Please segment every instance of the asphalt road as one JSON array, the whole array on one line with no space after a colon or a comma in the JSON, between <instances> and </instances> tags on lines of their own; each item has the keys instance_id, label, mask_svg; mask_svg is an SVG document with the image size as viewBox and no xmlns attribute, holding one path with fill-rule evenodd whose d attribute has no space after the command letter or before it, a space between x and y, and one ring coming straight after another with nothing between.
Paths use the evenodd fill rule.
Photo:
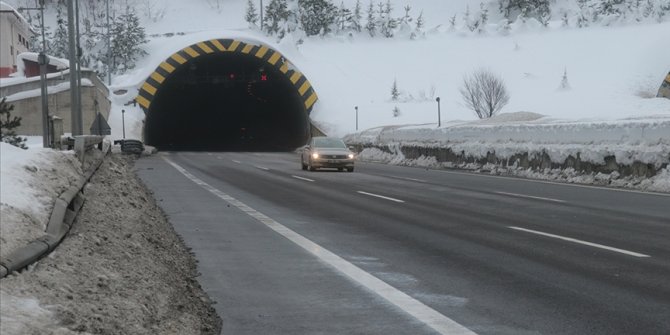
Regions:
<instances>
[{"instance_id":1,"label":"asphalt road","mask_svg":"<svg viewBox=\"0 0 670 335\"><path fill-rule=\"evenodd\" d=\"M390 166L357 162L355 173L328 171L301 171L297 153L163 153L137 161L137 172L150 189L176 229L199 260L200 282L216 303L225 334L435 334L440 333L525 334L670 334L670 196L473 174L463 172Z\"/></svg>"}]
</instances>

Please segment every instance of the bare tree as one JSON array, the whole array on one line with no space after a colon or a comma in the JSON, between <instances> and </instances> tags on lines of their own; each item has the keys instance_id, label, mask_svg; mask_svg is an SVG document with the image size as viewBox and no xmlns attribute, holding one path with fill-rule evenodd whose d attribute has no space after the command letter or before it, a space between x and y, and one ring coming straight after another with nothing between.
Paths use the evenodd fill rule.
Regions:
<instances>
[{"instance_id":1,"label":"bare tree","mask_svg":"<svg viewBox=\"0 0 670 335\"><path fill-rule=\"evenodd\" d=\"M480 119L489 118L495 115L508 103L510 98L505 86L504 81L489 70L485 69L478 69L471 75L464 76L464 83L460 90L462 96L467 106L474 111Z\"/></svg>"}]
</instances>

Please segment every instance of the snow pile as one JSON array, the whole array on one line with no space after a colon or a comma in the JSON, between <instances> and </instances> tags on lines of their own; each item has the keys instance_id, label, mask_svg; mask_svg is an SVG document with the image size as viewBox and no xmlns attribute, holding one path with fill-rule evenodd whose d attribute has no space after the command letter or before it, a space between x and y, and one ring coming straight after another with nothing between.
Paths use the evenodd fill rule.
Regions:
<instances>
[{"instance_id":1,"label":"snow pile","mask_svg":"<svg viewBox=\"0 0 670 335\"><path fill-rule=\"evenodd\" d=\"M19 100L37 97L41 97L41 89L35 89L31 90L27 90L7 96L7 102L11 102ZM65 82L50 86L47 86L47 90L48 94L54 94L69 91L70 87L70 81ZM94 85L91 80L86 78L81 78L81 87L93 87Z\"/></svg>"},{"instance_id":2,"label":"snow pile","mask_svg":"<svg viewBox=\"0 0 670 335\"><path fill-rule=\"evenodd\" d=\"M15 77L25 77L25 61L27 60L38 64L39 57L39 53L33 52L24 52L17 55L17 72L12 75ZM47 57L49 61L49 65L55 67L59 71L65 70L69 68L69 60L52 56Z\"/></svg>"},{"instance_id":3,"label":"snow pile","mask_svg":"<svg viewBox=\"0 0 670 335\"><path fill-rule=\"evenodd\" d=\"M40 148L19 149L1 141L0 146L1 157L0 166L2 173L0 181L0 214L2 218L0 222L0 257L4 258L13 251L44 235L53 204L57 196L77 181L82 175L81 165L72 152L63 152Z\"/></svg>"},{"instance_id":4,"label":"snow pile","mask_svg":"<svg viewBox=\"0 0 670 335\"><path fill-rule=\"evenodd\" d=\"M602 164L607 156L614 156L618 163L629 165L636 161L648 164L652 164L658 168L667 163L670 156L670 115L652 118L581 122L551 119L532 113L508 113L486 120L455 123L438 129L433 125L384 127L345 136L346 142L366 145L378 145L401 144L405 146L432 147L449 147L454 152L463 152L468 156L479 158L486 157L489 152L494 152L498 158L509 158L514 155L526 152L530 154L547 153L553 162L562 163L570 156L577 157L578 153L582 161Z\"/></svg>"},{"instance_id":5,"label":"snow pile","mask_svg":"<svg viewBox=\"0 0 670 335\"><path fill-rule=\"evenodd\" d=\"M467 122L454 122L442 128L437 128L433 125L380 127L345 136L346 143L359 144L366 148L359 154L359 159L402 165L440 168L445 167L458 167L489 172L493 174L506 174L538 179L560 180L576 183L630 187L652 191L670 192L670 116L661 115L648 118L632 118L613 121L599 121L581 122L558 120L531 113L509 113L486 120ZM452 162L438 162L436 158L422 156L416 159L407 159L403 153L401 147L450 148L452 152L476 159L486 158L489 153L494 153L498 159L511 159L515 155L527 153L531 156L545 154L555 163L564 163L569 156L578 157L584 162L603 165L608 157L614 156L617 163L628 165L638 162L651 165L660 170L655 177L647 179L635 177L620 178L619 172L608 174L583 174L571 168L534 171L516 166L502 167L489 164L483 166L474 163L458 165Z\"/></svg>"},{"instance_id":6,"label":"snow pile","mask_svg":"<svg viewBox=\"0 0 670 335\"><path fill-rule=\"evenodd\" d=\"M73 332L61 327L57 326L54 321L54 313L48 309L43 308L37 299L18 297L11 294L4 289L0 289L0 313L3 317L0 326L0 333L5 334L56 334L60 335L75 334L81 334L83 333Z\"/></svg>"}]
</instances>

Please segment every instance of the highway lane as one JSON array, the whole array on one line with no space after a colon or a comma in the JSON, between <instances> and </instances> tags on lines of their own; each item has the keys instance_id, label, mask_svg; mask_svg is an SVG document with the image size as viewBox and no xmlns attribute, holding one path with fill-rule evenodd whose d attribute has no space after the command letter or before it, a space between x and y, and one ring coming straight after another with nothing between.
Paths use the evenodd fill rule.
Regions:
<instances>
[{"instance_id":1,"label":"highway lane","mask_svg":"<svg viewBox=\"0 0 670 335\"><path fill-rule=\"evenodd\" d=\"M474 332L482 334L632 334L665 334L670 328L670 295L669 196L609 190L451 172L360 163L355 173L301 171L296 154L176 153L166 156L195 177L314 242ZM226 333L261 333L271 327L273 333L312 333L315 328L324 333L433 333L400 307L390 305L369 289L364 289L250 217L238 208L232 208L188 179L159 155L138 161L138 173L155 192L178 231L200 259L203 286L219 304ZM258 290L258 282L261 277L264 284L281 286L280 292ZM255 315L259 309L277 317L266 320ZM321 302L306 309L297 302L304 300ZM297 330L288 324L310 327Z\"/></svg>"}]
</instances>

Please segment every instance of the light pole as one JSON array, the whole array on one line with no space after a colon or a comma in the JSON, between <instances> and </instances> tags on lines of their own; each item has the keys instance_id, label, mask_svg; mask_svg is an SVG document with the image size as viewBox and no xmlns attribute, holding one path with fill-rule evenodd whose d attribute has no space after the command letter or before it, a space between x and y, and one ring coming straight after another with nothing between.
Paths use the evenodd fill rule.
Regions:
<instances>
[{"instance_id":1,"label":"light pole","mask_svg":"<svg viewBox=\"0 0 670 335\"><path fill-rule=\"evenodd\" d=\"M437 97L436 99L438 106L438 129L441 125L441 120L440 103L440 97Z\"/></svg>"},{"instance_id":2,"label":"light pole","mask_svg":"<svg viewBox=\"0 0 670 335\"><path fill-rule=\"evenodd\" d=\"M358 106L353 107L355 108L356 120L356 131L358 131Z\"/></svg>"},{"instance_id":3,"label":"light pole","mask_svg":"<svg viewBox=\"0 0 670 335\"><path fill-rule=\"evenodd\" d=\"M40 18L42 41L42 49L38 56L38 62L40 69L40 83L42 111L43 145L44 148L50 147L50 137L48 103L47 78L46 79L47 65L49 62L49 58L46 54L45 26L44 23L44 0L39 0L40 7L34 8L28 8L20 7L18 11L27 10L40 10Z\"/></svg>"}]
</instances>

